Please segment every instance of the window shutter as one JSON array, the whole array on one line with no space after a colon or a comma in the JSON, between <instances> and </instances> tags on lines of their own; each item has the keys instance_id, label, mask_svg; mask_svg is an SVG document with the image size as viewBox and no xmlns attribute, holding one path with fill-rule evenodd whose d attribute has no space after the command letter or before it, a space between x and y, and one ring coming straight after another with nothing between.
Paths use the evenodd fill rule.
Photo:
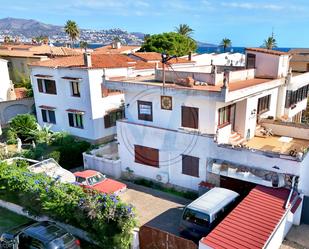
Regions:
<instances>
[{"instance_id":1,"label":"window shutter","mask_svg":"<svg viewBox=\"0 0 309 249\"><path fill-rule=\"evenodd\" d=\"M69 125L72 127L74 127L74 117L72 113L68 113Z\"/></svg>"},{"instance_id":2,"label":"window shutter","mask_svg":"<svg viewBox=\"0 0 309 249\"><path fill-rule=\"evenodd\" d=\"M292 91L289 91L289 89L286 93L286 95L285 108L289 108L291 105L291 97Z\"/></svg>"},{"instance_id":3,"label":"window shutter","mask_svg":"<svg viewBox=\"0 0 309 249\"><path fill-rule=\"evenodd\" d=\"M53 80L45 80L45 85L46 93L53 94L57 94L55 81Z\"/></svg>"},{"instance_id":4,"label":"window shutter","mask_svg":"<svg viewBox=\"0 0 309 249\"><path fill-rule=\"evenodd\" d=\"M44 111L42 108L41 112L42 114L42 118L43 122L48 122L47 118L47 114L45 109Z\"/></svg>"},{"instance_id":5,"label":"window shutter","mask_svg":"<svg viewBox=\"0 0 309 249\"><path fill-rule=\"evenodd\" d=\"M43 84L42 79L37 79L38 88L39 92L43 92Z\"/></svg>"},{"instance_id":6,"label":"window shutter","mask_svg":"<svg viewBox=\"0 0 309 249\"><path fill-rule=\"evenodd\" d=\"M194 129L198 129L199 114L198 116L199 109L198 108L182 106L182 127L192 128Z\"/></svg>"},{"instance_id":7,"label":"window shutter","mask_svg":"<svg viewBox=\"0 0 309 249\"><path fill-rule=\"evenodd\" d=\"M49 115L49 119L50 123L56 124L55 111L49 111L51 110L48 111Z\"/></svg>"},{"instance_id":8,"label":"window shutter","mask_svg":"<svg viewBox=\"0 0 309 249\"><path fill-rule=\"evenodd\" d=\"M111 127L110 116L109 114L108 114L104 116L104 124L105 128L110 128Z\"/></svg>"},{"instance_id":9,"label":"window shutter","mask_svg":"<svg viewBox=\"0 0 309 249\"><path fill-rule=\"evenodd\" d=\"M199 177L199 158L191 156L186 155L182 155L182 174L193 176L195 177Z\"/></svg>"},{"instance_id":10,"label":"window shutter","mask_svg":"<svg viewBox=\"0 0 309 249\"><path fill-rule=\"evenodd\" d=\"M159 167L159 150L153 148L137 145L134 146L135 150L135 162L146 165L155 167Z\"/></svg>"}]
</instances>

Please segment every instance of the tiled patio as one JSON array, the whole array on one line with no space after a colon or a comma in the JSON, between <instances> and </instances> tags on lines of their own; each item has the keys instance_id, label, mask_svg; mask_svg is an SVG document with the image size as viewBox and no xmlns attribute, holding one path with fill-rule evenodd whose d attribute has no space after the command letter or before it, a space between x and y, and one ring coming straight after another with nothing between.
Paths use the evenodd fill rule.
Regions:
<instances>
[{"instance_id":1,"label":"tiled patio","mask_svg":"<svg viewBox=\"0 0 309 249\"><path fill-rule=\"evenodd\" d=\"M264 151L269 151L276 152L284 154L289 154L291 150L295 150L298 152L302 152L304 148L305 148L309 147L309 140L298 139L294 138L288 143L284 143L280 141L279 142L280 136L271 136L269 137L255 137L249 140L246 144L249 148L251 148Z\"/></svg>"}]
</instances>

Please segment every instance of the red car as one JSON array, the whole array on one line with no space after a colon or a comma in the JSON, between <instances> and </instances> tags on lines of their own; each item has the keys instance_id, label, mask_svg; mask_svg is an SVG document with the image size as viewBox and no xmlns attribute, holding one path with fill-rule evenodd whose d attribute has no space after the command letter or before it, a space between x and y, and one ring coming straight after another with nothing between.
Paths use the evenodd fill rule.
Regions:
<instances>
[{"instance_id":1,"label":"red car","mask_svg":"<svg viewBox=\"0 0 309 249\"><path fill-rule=\"evenodd\" d=\"M106 176L97 171L93 170L87 170L83 171L74 173L75 177L76 177L76 181L80 186L93 189L98 191L102 193L111 194L116 194L123 191L127 188L126 184L107 178Z\"/></svg>"}]
</instances>

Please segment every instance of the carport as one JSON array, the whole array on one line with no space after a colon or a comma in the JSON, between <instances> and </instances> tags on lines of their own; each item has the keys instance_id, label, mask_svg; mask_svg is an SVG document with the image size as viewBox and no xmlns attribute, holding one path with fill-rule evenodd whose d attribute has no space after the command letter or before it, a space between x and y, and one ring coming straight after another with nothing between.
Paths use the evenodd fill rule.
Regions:
<instances>
[{"instance_id":1,"label":"carport","mask_svg":"<svg viewBox=\"0 0 309 249\"><path fill-rule=\"evenodd\" d=\"M267 248L272 249L279 248L284 238L293 224L298 224L300 219L302 199L295 193L290 195L290 190L283 188L278 189L261 186L256 186L244 199L210 234L200 240L199 245L199 249L246 249L244 248L256 249Z\"/></svg>"}]
</instances>

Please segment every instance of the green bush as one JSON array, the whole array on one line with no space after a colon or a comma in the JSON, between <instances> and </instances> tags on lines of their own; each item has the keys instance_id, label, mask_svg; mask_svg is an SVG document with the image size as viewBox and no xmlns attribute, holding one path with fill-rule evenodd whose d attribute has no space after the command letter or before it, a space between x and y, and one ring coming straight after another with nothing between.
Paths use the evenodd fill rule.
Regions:
<instances>
[{"instance_id":1,"label":"green bush","mask_svg":"<svg viewBox=\"0 0 309 249\"><path fill-rule=\"evenodd\" d=\"M122 202L118 196L102 194L88 189L85 193L81 187L71 184L64 184L59 182L55 182L53 179L42 174L37 174L31 173L25 168L19 168L14 164L9 166L5 163L0 163L0 198L24 206L26 210L35 215L46 215L53 219L73 225L82 229L90 233L94 240L98 242L100 247L114 249L128 249L132 238L132 230L136 225L135 211L133 207Z\"/></svg>"},{"instance_id":2,"label":"green bush","mask_svg":"<svg viewBox=\"0 0 309 249\"><path fill-rule=\"evenodd\" d=\"M52 158L58 163L59 163L61 155L60 151L54 151L48 154L48 158Z\"/></svg>"},{"instance_id":3,"label":"green bush","mask_svg":"<svg viewBox=\"0 0 309 249\"><path fill-rule=\"evenodd\" d=\"M6 138L7 144L16 144L17 142L17 135L13 130L9 129L7 129L6 132L5 136Z\"/></svg>"},{"instance_id":4,"label":"green bush","mask_svg":"<svg viewBox=\"0 0 309 249\"><path fill-rule=\"evenodd\" d=\"M28 139L33 139L33 135L31 133L38 128L37 127L36 119L33 115L29 114L19 114L11 120L9 124L9 128L10 136L13 137L18 137L23 141L27 140Z\"/></svg>"}]
</instances>

